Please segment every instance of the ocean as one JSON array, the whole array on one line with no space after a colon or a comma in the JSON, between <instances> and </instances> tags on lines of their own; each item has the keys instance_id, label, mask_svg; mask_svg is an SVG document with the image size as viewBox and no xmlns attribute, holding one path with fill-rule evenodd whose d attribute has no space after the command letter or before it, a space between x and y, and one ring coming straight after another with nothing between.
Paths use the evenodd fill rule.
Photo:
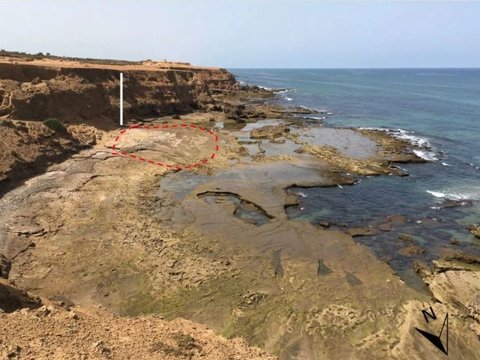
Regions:
<instances>
[{"instance_id":1,"label":"ocean","mask_svg":"<svg viewBox=\"0 0 480 360\"><path fill-rule=\"evenodd\" d=\"M340 188L292 188L301 200L300 206L288 210L289 218L307 220L313 223L328 222L340 226L361 226L384 223L387 216L401 215L407 220L390 231L373 236L356 237L359 242L371 248L376 255L388 262L406 282L413 286L421 286L411 267L414 259L427 261L441 257L451 251L480 255L480 241L466 230L469 224L480 223L480 69L366 69L336 70L306 69L231 69L239 81L264 87L288 89L279 93L275 102L288 106L302 106L331 112L324 122L331 127L362 127L386 129L421 146L418 154L429 161L425 164L400 164L411 175L406 177L389 176L363 177L356 185ZM407 235L422 251L406 256L400 249L401 235ZM447 200L464 200L463 206L444 207Z\"/></svg>"}]
</instances>

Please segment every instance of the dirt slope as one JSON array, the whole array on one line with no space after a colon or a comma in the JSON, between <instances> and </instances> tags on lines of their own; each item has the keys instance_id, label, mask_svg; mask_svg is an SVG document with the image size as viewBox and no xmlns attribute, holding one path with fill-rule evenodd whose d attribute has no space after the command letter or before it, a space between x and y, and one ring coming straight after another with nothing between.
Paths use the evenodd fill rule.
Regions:
<instances>
[{"instance_id":1,"label":"dirt slope","mask_svg":"<svg viewBox=\"0 0 480 360\"><path fill-rule=\"evenodd\" d=\"M168 322L158 316L152 315L136 317L121 317L113 315L109 312L97 307L70 307L61 302L55 304L45 300L48 304L42 305L37 298L28 301L28 295L17 290L4 280L0 280L0 358L5 359L175 359L253 359L264 360L276 358L256 348L250 347L240 338L229 340L217 335L206 327L183 319L178 319ZM16 300L21 309L5 313L2 308L6 300ZM13 309L5 308L7 312Z\"/></svg>"}]
</instances>

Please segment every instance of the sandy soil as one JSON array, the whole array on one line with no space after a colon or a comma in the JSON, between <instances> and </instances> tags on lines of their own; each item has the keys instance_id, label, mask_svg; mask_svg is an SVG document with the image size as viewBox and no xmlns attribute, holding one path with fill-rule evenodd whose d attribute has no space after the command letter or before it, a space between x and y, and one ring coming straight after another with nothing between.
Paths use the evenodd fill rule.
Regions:
<instances>
[{"instance_id":1,"label":"sandy soil","mask_svg":"<svg viewBox=\"0 0 480 360\"><path fill-rule=\"evenodd\" d=\"M250 347L241 339L226 340L204 326L185 320L179 319L169 322L156 315L133 317L119 317L99 308L77 307L67 310L55 305L47 305L36 309L23 309L10 314L0 314L0 358L5 359L151 359L210 359L214 360L247 359L275 359L275 357L267 354L259 349Z\"/></svg>"},{"instance_id":2,"label":"sandy soil","mask_svg":"<svg viewBox=\"0 0 480 360\"><path fill-rule=\"evenodd\" d=\"M76 61L68 59L57 59L47 58L37 59L21 57L0 56L0 63L11 63L34 66L60 68L83 69L87 68L96 69L103 69L123 71L164 71L173 69L178 70L190 70L194 69L213 70L218 70L221 68L213 67L194 66L188 63L168 61L157 61L147 60L138 62L134 64L108 64L108 61L101 63L90 62L87 60Z\"/></svg>"}]
</instances>

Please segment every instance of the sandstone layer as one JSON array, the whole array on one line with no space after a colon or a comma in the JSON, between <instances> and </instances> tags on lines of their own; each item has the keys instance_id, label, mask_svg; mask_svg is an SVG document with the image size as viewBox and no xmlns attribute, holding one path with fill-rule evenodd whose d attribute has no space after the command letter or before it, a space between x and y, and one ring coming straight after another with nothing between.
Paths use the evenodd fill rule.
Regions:
<instances>
[{"instance_id":1,"label":"sandstone layer","mask_svg":"<svg viewBox=\"0 0 480 360\"><path fill-rule=\"evenodd\" d=\"M44 120L50 116L69 123L94 123L97 128L109 129L117 124L119 111L120 73L124 72L124 106L126 118L187 112L205 108L214 102L212 94L234 87L236 83L235 78L226 70L218 68L206 68L168 63L146 61L141 63L113 64L99 64L90 62L47 58L37 59L0 55L0 117L12 118L18 120Z\"/></svg>"}]
</instances>

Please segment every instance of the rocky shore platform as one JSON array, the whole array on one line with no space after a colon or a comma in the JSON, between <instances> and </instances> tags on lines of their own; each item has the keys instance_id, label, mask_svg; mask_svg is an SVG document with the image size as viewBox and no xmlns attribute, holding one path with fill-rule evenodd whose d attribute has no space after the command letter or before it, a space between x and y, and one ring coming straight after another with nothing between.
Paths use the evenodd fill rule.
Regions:
<instances>
[{"instance_id":1,"label":"rocky shore platform","mask_svg":"<svg viewBox=\"0 0 480 360\"><path fill-rule=\"evenodd\" d=\"M0 86L4 111L0 126L2 158L0 212L0 319L0 356L14 358L46 358L233 359L442 359L445 355L415 329L438 333L448 312L450 359L474 359L480 357L480 259L456 254L416 268L431 293L420 292L405 285L391 268L352 238L362 229L349 233L287 218L286 208L299 202L288 190L292 186L341 186L354 183L364 175L408 176L397 164L425 161L418 157L412 144L382 131L329 128L304 116L314 110L276 106L274 93L260 88L239 85L227 71L146 62L139 64L110 64L47 58L27 60L10 56L0 61ZM114 74L121 70L130 81L131 95L126 127L119 128L108 111L99 115L97 107L81 112L88 102L82 94L90 87L106 92L105 109L115 109L114 90L109 94L106 83L118 88ZM69 96L80 103L69 112L56 95L70 82ZM40 118L28 118L38 110L20 110L44 104L43 99L55 105ZM137 114L135 108L148 101L157 113ZM422 310L433 308L438 320L426 322ZM62 127L50 127L43 117L55 117ZM156 93L160 76L166 85ZM55 107L66 111L60 117Z\"/></svg>"}]
</instances>

